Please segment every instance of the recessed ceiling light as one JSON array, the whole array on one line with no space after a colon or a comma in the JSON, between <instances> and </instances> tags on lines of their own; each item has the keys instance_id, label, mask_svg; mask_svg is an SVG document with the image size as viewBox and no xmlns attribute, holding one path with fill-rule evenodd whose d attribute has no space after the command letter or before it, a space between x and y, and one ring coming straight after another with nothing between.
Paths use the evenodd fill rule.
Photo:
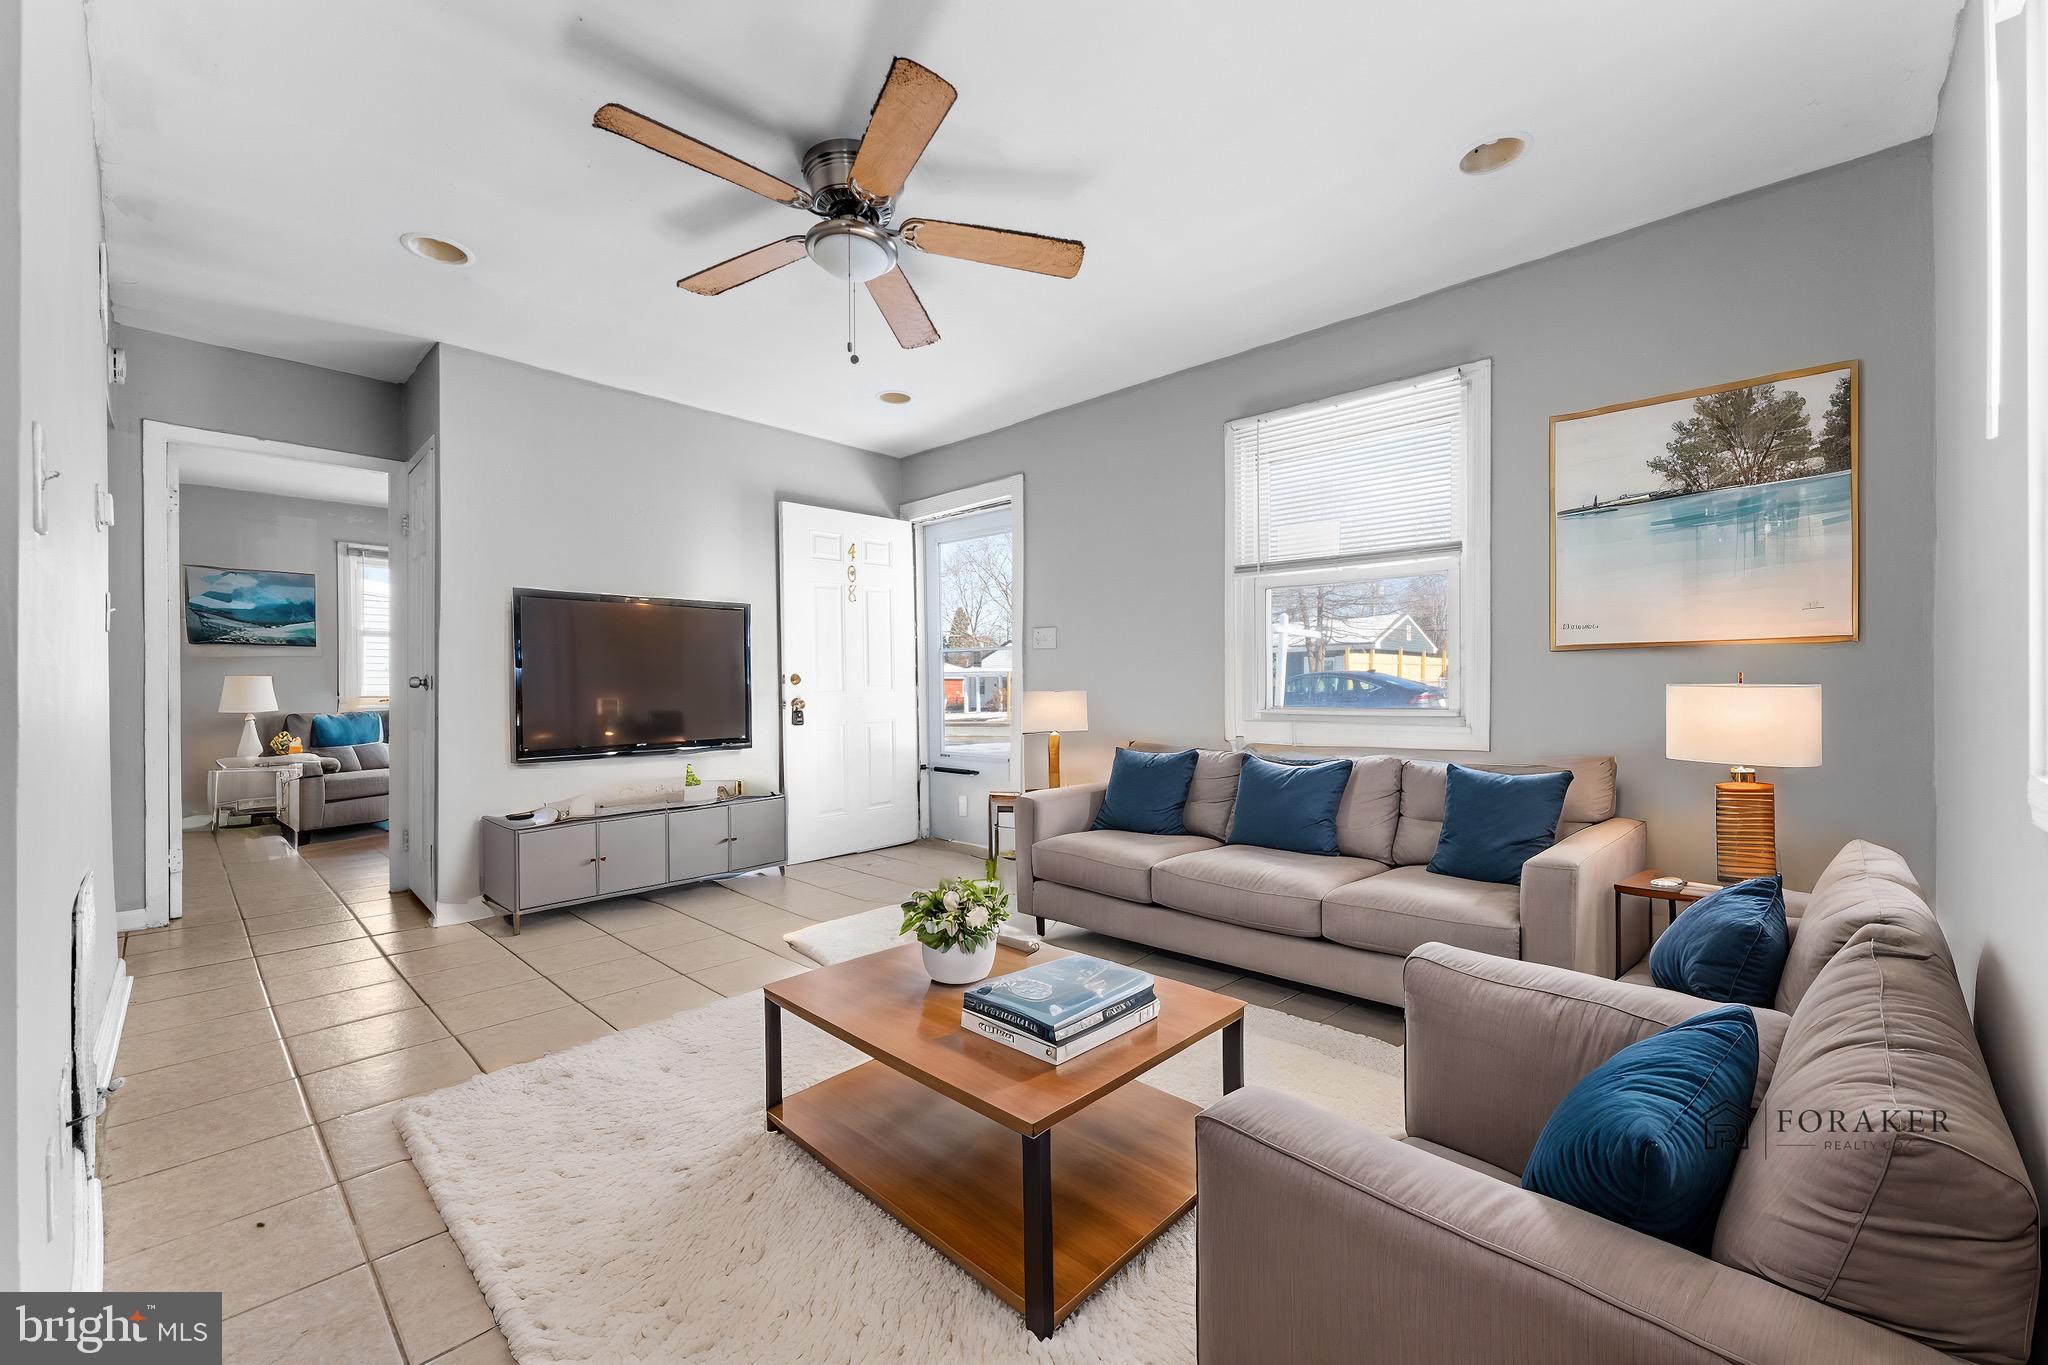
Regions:
<instances>
[{"instance_id":1,"label":"recessed ceiling light","mask_svg":"<svg viewBox=\"0 0 2048 1365\"><path fill-rule=\"evenodd\" d=\"M912 401L911 395L905 392L893 391L883 391L877 394L878 399L885 404L898 405L906 404Z\"/></svg>"},{"instance_id":2,"label":"recessed ceiling light","mask_svg":"<svg viewBox=\"0 0 2048 1365\"><path fill-rule=\"evenodd\" d=\"M426 234L411 232L402 235L399 241L408 251L424 259L440 264L460 266L469 264L472 258L470 252L456 243Z\"/></svg>"},{"instance_id":3,"label":"recessed ceiling light","mask_svg":"<svg viewBox=\"0 0 2048 1365\"><path fill-rule=\"evenodd\" d=\"M1470 175L1485 175L1502 169L1522 156L1528 145L1528 137L1520 135L1507 135L1473 146L1459 160L1459 170Z\"/></svg>"}]
</instances>

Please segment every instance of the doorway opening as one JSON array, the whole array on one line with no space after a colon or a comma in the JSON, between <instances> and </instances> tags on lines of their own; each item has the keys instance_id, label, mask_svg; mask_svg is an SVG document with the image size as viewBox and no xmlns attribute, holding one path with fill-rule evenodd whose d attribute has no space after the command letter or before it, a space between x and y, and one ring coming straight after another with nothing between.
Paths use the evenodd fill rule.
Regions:
<instances>
[{"instance_id":1,"label":"doorway opening","mask_svg":"<svg viewBox=\"0 0 2048 1365\"><path fill-rule=\"evenodd\" d=\"M432 908L431 830L410 837L421 795L434 789L431 713L423 730L416 712L431 709L431 660L420 657L419 639L431 639L432 582L414 583L432 562L432 442L408 463L145 421L143 437L146 905L122 915L122 930L164 925L182 916L185 837L190 833L253 826L276 841L277 856L321 839L381 837L389 848L390 890L414 887Z\"/></svg>"},{"instance_id":2,"label":"doorway opening","mask_svg":"<svg viewBox=\"0 0 2048 1365\"><path fill-rule=\"evenodd\" d=\"M923 833L931 837L979 847L989 845L993 823L990 793L1013 792L1022 769L1017 704L1022 688L1022 482L1020 476L915 503L903 509L913 524L918 578L918 664Z\"/></svg>"}]
</instances>

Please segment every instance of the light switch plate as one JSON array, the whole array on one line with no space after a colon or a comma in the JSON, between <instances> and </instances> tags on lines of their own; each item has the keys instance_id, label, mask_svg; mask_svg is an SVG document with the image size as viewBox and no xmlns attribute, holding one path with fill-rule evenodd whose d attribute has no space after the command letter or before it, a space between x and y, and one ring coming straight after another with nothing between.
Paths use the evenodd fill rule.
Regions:
<instances>
[{"instance_id":1,"label":"light switch plate","mask_svg":"<svg viewBox=\"0 0 2048 1365\"><path fill-rule=\"evenodd\" d=\"M1057 627L1046 626L1032 627L1031 636L1031 646L1035 649L1057 649Z\"/></svg>"}]
</instances>

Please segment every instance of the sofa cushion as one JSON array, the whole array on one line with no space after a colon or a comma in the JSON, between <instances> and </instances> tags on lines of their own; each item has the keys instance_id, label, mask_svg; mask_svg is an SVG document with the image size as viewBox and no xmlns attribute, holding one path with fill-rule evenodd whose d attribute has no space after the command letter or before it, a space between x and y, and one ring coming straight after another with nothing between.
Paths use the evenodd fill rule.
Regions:
<instances>
[{"instance_id":1,"label":"sofa cushion","mask_svg":"<svg viewBox=\"0 0 2048 1365\"><path fill-rule=\"evenodd\" d=\"M1403 759L1400 809L1392 860L1396 865L1425 864L1434 856L1444 815L1448 764ZM1614 817L1617 811L1615 761L1610 757L1584 757L1539 764L1509 764L1485 763L1461 765L1492 772L1518 774L1554 772L1567 769L1573 774L1561 814L1557 834L1560 839L1585 827Z\"/></svg>"},{"instance_id":2,"label":"sofa cushion","mask_svg":"<svg viewBox=\"0 0 2048 1365\"><path fill-rule=\"evenodd\" d=\"M1323 907L1323 936L1344 945L1404 956L1425 943L1435 941L1507 958L1520 957L1520 893L1517 887L1441 875L1416 866L1405 866L1341 887L1326 895Z\"/></svg>"},{"instance_id":3,"label":"sofa cushion","mask_svg":"<svg viewBox=\"0 0 2048 1365\"><path fill-rule=\"evenodd\" d=\"M1480 881L1519 885L1523 863L1555 844L1566 789L1572 780L1568 773L1505 774L1451 764L1447 770L1444 818L1437 847L1427 867L1433 872Z\"/></svg>"},{"instance_id":4,"label":"sofa cushion","mask_svg":"<svg viewBox=\"0 0 2048 1365\"><path fill-rule=\"evenodd\" d=\"M1385 865L1367 860L1235 844L1206 851L1185 854L1158 865L1153 871L1152 894L1157 903L1209 918L1302 937L1321 937L1323 898L1338 887L1385 871Z\"/></svg>"},{"instance_id":5,"label":"sofa cushion","mask_svg":"<svg viewBox=\"0 0 2048 1365\"><path fill-rule=\"evenodd\" d=\"M1244 754L1236 751L1199 750L1194 775L1189 785L1183 816L1185 832L1221 841L1227 838Z\"/></svg>"},{"instance_id":6,"label":"sofa cushion","mask_svg":"<svg viewBox=\"0 0 2048 1365\"><path fill-rule=\"evenodd\" d=\"M364 769L389 769L391 765L389 743L381 742L359 744L354 747L359 766Z\"/></svg>"},{"instance_id":7,"label":"sofa cushion","mask_svg":"<svg viewBox=\"0 0 2048 1365\"><path fill-rule=\"evenodd\" d=\"M1352 759L1352 772L1337 810L1337 851L1347 856L1390 864L1399 812L1402 759L1389 755L1372 755Z\"/></svg>"},{"instance_id":8,"label":"sofa cushion","mask_svg":"<svg viewBox=\"0 0 2048 1365\"><path fill-rule=\"evenodd\" d=\"M1147 752L1120 747L1114 753L1111 774L1091 828L1159 835L1184 834L1183 809L1199 756L1193 748L1171 753Z\"/></svg>"},{"instance_id":9,"label":"sofa cushion","mask_svg":"<svg viewBox=\"0 0 2048 1365\"><path fill-rule=\"evenodd\" d=\"M365 798L387 796L389 792L389 769L346 771L327 775L323 780L323 798L328 804Z\"/></svg>"},{"instance_id":10,"label":"sofa cushion","mask_svg":"<svg viewBox=\"0 0 2048 1365\"><path fill-rule=\"evenodd\" d=\"M1775 874L1724 886L1685 909L1656 941L1649 956L1655 985L1710 1000L1765 1006L1774 1002L1786 957L1788 935L1781 877Z\"/></svg>"},{"instance_id":11,"label":"sofa cushion","mask_svg":"<svg viewBox=\"0 0 2048 1365\"><path fill-rule=\"evenodd\" d=\"M1877 846L1853 844L1845 848L1816 885L1796 933L1792 935L1774 999L1776 1008L1789 1013L1796 1009L1822 968L1868 923L1933 923L1933 914L1919 895L1902 860ZM1884 857L1867 859L1861 851L1868 849ZM1929 941L1941 942L1938 929L1933 929Z\"/></svg>"},{"instance_id":12,"label":"sofa cushion","mask_svg":"<svg viewBox=\"0 0 2048 1365\"><path fill-rule=\"evenodd\" d=\"M1302 763L1287 763L1248 756L1241 771L1228 843L1325 856L1337 856L1336 818L1353 764L1347 759Z\"/></svg>"},{"instance_id":13,"label":"sofa cushion","mask_svg":"<svg viewBox=\"0 0 2048 1365\"><path fill-rule=\"evenodd\" d=\"M1180 855L1217 848L1216 840L1194 835L1152 835L1113 830L1090 830L1059 835L1035 843L1030 851L1033 877L1138 903L1153 901L1153 869L1157 864Z\"/></svg>"},{"instance_id":14,"label":"sofa cushion","mask_svg":"<svg viewBox=\"0 0 2048 1365\"><path fill-rule=\"evenodd\" d=\"M1930 920L1866 924L1821 968L1794 1015L1719 1218L1713 1258L1922 1341L1937 1351L1978 1361L2025 1361L2040 1274L2037 1204L1977 1045L1969 1012L1938 930Z\"/></svg>"},{"instance_id":15,"label":"sofa cushion","mask_svg":"<svg viewBox=\"0 0 2048 1365\"><path fill-rule=\"evenodd\" d=\"M349 745L310 748L306 751L336 761L341 772L353 772L361 770L362 764L357 752L357 746Z\"/></svg>"},{"instance_id":16,"label":"sofa cushion","mask_svg":"<svg viewBox=\"0 0 2048 1365\"><path fill-rule=\"evenodd\" d=\"M1750 1008L1732 1004L1689 1019L1624 1047L1573 1086L1547 1120L1525 1167L1522 1186L1656 1237L1682 1244L1702 1243L1736 1161L1759 1066L1758 1026Z\"/></svg>"}]
</instances>

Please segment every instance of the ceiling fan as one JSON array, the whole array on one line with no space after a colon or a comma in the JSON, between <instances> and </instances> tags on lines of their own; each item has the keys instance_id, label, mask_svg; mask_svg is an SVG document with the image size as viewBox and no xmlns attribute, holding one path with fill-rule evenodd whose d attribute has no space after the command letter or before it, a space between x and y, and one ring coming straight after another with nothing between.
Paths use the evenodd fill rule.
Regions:
<instances>
[{"instance_id":1,"label":"ceiling fan","mask_svg":"<svg viewBox=\"0 0 2048 1365\"><path fill-rule=\"evenodd\" d=\"M864 283L902 348L916 348L935 343L940 337L899 264L902 242L927 253L1070 279L1079 271L1084 251L1082 242L922 217L895 222L896 198L957 96L953 86L915 61L895 58L862 137L829 139L812 146L803 156L804 189L617 103L606 104L595 113L594 125L777 202L811 213L821 220L806 233L773 241L677 281L679 287L704 296L717 295L808 257L837 278Z\"/></svg>"}]
</instances>

